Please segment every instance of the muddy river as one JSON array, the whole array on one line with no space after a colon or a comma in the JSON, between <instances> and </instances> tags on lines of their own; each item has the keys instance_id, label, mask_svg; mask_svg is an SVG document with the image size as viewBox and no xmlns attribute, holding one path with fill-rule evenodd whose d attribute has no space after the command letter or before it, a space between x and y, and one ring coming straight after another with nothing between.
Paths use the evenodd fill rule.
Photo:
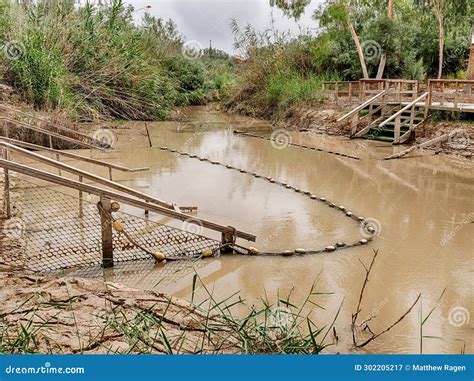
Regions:
<instances>
[{"instance_id":1,"label":"muddy river","mask_svg":"<svg viewBox=\"0 0 474 381\"><path fill-rule=\"evenodd\" d=\"M198 206L197 216L257 235L257 242L250 244L262 250L293 250L297 248L321 248L339 241L354 242L361 238L361 228L341 213L300 194L243 173L160 150L159 145L177 149L268 176L327 198L372 221L378 232L368 245L323 254L277 258L230 256L204 261L197 266L197 273L218 300L237 292L250 304L265 294L272 300L292 292L292 303L298 304L307 296L312 284L319 276L316 291L331 293L316 298L323 309L314 307L313 318L321 326L330 323L342 303L342 309L336 324L339 343L331 351L348 352L351 343L350 330L351 313L355 311L365 271L358 260L368 263L374 250L379 250L379 256L369 282L359 320L370 319L370 328L375 332L381 331L398 319L421 292L423 300L404 321L363 350L372 353L420 353L420 313L427 316L445 287L445 293L438 306L423 327L423 349L423 353L448 353L473 352L473 298L474 188L472 164L442 155L425 154L402 160L384 161L379 159L401 149L383 143L324 136L306 132L292 132L284 136L293 142L358 156L360 161L321 152L281 146L266 140L234 135L232 129L244 130L270 137L270 126L265 122L219 113L203 106L183 110L183 122L147 123L154 148L150 148L144 122L115 125L110 137L119 153L94 155L128 167L150 167L150 171L134 173L114 173L114 180L179 205ZM190 299L192 272L176 275L173 282L157 285L157 277L163 266L141 268L108 270L106 278L138 288L153 289ZM152 214L151 219L179 227L182 225ZM81 163L80 167L105 175L93 167Z\"/></svg>"}]
</instances>

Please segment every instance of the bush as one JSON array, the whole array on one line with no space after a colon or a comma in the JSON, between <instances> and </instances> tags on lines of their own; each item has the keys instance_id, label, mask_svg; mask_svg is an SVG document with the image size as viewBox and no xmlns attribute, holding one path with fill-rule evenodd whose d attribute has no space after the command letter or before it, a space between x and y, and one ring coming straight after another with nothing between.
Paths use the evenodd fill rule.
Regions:
<instances>
[{"instance_id":1,"label":"bush","mask_svg":"<svg viewBox=\"0 0 474 381\"><path fill-rule=\"evenodd\" d=\"M24 48L23 54L16 61L4 56L0 58L0 75L18 91L26 101L33 103L38 108L67 110L79 120L88 120L107 117L114 118L147 120L164 118L172 108L178 105L204 103L210 89L205 68L201 62L187 61L181 54L183 40L174 23L145 15L141 26L134 25L132 16L133 8L126 6L122 0L115 0L96 6L87 3L78 7L73 0L50 1L42 0L27 6L17 5L7 0L0 0L0 36L3 41L14 41Z\"/></svg>"}]
</instances>

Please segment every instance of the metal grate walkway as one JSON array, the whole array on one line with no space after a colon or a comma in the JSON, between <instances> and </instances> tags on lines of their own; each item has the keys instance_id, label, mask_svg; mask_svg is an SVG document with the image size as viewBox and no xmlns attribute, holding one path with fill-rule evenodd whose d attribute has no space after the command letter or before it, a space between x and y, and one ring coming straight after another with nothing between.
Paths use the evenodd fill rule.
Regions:
<instances>
[{"instance_id":1,"label":"metal grate walkway","mask_svg":"<svg viewBox=\"0 0 474 381\"><path fill-rule=\"evenodd\" d=\"M22 254L15 256L0 252L2 260L13 265L25 267L31 270L45 272L75 268L80 268L87 272L87 267L91 267L91 272L95 273L102 263L101 228L101 220L96 203L98 197L92 197L90 201L82 200L82 218L79 213L79 199L73 196L31 182L19 177L10 175L11 186L10 190L12 205L14 206L12 219L6 221L3 231L4 235L16 238L20 236L26 244ZM124 229L139 245L153 252L158 251L170 257L183 258L183 261L175 262L172 271L176 272L182 266L189 266L190 260L195 261L196 255L207 249L216 250L221 243L203 236L121 212L114 212L113 217L122 221ZM124 234L113 230L114 263L150 259L150 255L134 245Z\"/></svg>"}]
</instances>

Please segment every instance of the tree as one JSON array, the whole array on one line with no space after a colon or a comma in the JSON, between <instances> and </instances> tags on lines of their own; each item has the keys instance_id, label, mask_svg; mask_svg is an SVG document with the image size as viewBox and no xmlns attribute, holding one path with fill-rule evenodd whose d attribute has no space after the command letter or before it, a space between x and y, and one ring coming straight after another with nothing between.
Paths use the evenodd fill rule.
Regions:
<instances>
[{"instance_id":1,"label":"tree","mask_svg":"<svg viewBox=\"0 0 474 381\"><path fill-rule=\"evenodd\" d=\"M471 37L471 41L470 52L468 70L468 79L473 80L474 80L474 25L472 28Z\"/></svg>"},{"instance_id":2,"label":"tree","mask_svg":"<svg viewBox=\"0 0 474 381\"><path fill-rule=\"evenodd\" d=\"M383 75L385 69L387 56L385 51L383 52L381 56L380 62L376 78L381 79ZM392 20L393 6L393 0L389 0L388 3L388 8L387 15L388 19Z\"/></svg>"},{"instance_id":3,"label":"tree","mask_svg":"<svg viewBox=\"0 0 474 381\"><path fill-rule=\"evenodd\" d=\"M329 5L329 11L333 16L336 19L346 24L350 32L356 48L358 55L364 78L368 78L369 76L363 50L359 37L351 21L350 14L351 7L350 4L350 0L347 3L346 0L337 0L330 4ZM284 11L286 15L294 18L299 19L304 12L306 8L311 2L311 0L270 0L270 6L276 6Z\"/></svg>"},{"instance_id":4,"label":"tree","mask_svg":"<svg viewBox=\"0 0 474 381\"><path fill-rule=\"evenodd\" d=\"M456 24L457 17L462 17L467 14L471 15L471 0L415 0L416 3L427 9L431 9L438 21L439 35L438 71L438 79L441 79L443 73L444 53L446 34L446 28L448 17Z\"/></svg>"}]
</instances>

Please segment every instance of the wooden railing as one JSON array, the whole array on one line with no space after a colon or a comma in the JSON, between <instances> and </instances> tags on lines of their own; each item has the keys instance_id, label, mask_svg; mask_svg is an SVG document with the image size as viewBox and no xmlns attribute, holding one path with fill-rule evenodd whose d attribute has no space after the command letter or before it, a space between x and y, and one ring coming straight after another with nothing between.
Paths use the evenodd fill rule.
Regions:
<instances>
[{"instance_id":1,"label":"wooden railing","mask_svg":"<svg viewBox=\"0 0 474 381\"><path fill-rule=\"evenodd\" d=\"M436 105L453 107L456 109L462 109L465 104L474 105L474 80L429 80L428 84L429 98L428 102L430 107Z\"/></svg>"},{"instance_id":2,"label":"wooden railing","mask_svg":"<svg viewBox=\"0 0 474 381\"><path fill-rule=\"evenodd\" d=\"M175 205L166 202L133 189L91 173L85 171L46 157L23 148L18 147L10 143L0 140L0 149L7 152L2 155L9 157L11 159L13 153L32 159L36 162L45 164L53 167L61 171L68 172L78 177L81 183L83 179L87 179L110 188L127 194L131 196L136 197L150 203L158 205L166 208L175 210L176 209ZM82 193L80 196L80 203L82 200ZM61 172L59 172L59 173L61 177Z\"/></svg>"},{"instance_id":3,"label":"wooden railing","mask_svg":"<svg viewBox=\"0 0 474 381\"><path fill-rule=\"evenodd\" d=\"M361 96L360 89L360 81L326 81L322 83L322 90L325 96L333 96L336 103L341 99L344 99L350 102L355 101L359 101Z\"/></svg>"},{"instance_id":4,"label":"wooden railing","mask_svg":"<svg viewBox=\"0 0 474 381\"><path fill-rule=\"evenodd\" d=\"M426 119L428 114L428 105L427 100L429 96L429 92L425 92L420 96L407 105L402 108L378 125L382 128L394 120L394 144L402 143L410 136L414 129ZM410 128L401 136L401 126L407 126Z\"/></svg>"},{"instance_id":5,"label":"wooden railing","mask_svg":"<svg viewBox=\"0 0 474 381\"><path fill-rule=\"evenodd\" d=\"M362 102L386 90L389 94L388 102L395 102L410 101L416 98L418 94L418 82L413 80L362 79L358 81L327 81L322 83L322 91L327 96L332 97L337 104L340 100L351 102L353 101Z\"/></svg>"}]
</instances>

